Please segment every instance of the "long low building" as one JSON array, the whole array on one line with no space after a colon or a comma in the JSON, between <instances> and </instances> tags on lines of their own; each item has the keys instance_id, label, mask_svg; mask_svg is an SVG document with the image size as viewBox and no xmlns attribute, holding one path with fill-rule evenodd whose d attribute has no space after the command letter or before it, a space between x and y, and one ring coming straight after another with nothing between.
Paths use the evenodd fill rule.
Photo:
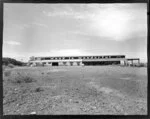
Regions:
<instances>
[{"instance_id":1,"label":"long low building","mask_svg":"<svg viewBox=\"0 0 150 119\"><path fill-rule=\"evenodd\" d=\"M124 65L128 64L128 60L127 58L126 60L125 55L105 55L103 56L68 56L46 57L30 57L29 64L29 65L34 66L42 66L40 65L45 66L43 65L50 66L74 66L91 65L105 65L116 64L120 64ZM132 60L132 65L134 60L138 60L138 64L139 63L139 59L137 58L133 59L128 59L130 60Z\"/></svg>"}]
</instances>

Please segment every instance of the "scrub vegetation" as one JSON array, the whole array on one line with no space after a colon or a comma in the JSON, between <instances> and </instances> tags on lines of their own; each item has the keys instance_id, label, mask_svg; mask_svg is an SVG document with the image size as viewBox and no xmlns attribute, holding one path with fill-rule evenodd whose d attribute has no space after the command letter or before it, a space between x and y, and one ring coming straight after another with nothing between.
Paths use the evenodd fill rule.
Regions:
<instances>
[{"instance_id":1,"label":"scrub vegetation","mask_svg":"<svg viewBox=\"0 0 150 119\"><path fill-rule=\"evenodd\" d=\"M110 66L57 66L55 67L17 67L13 68L5 67L5 70L3 70L3 111L4 115L23 114L21 115L35 114L40 115L63 114L96 114L101 115L105 114L118 115L131 115L147 114L147 67L132 67Z\"/></svg>"}]
</instances>

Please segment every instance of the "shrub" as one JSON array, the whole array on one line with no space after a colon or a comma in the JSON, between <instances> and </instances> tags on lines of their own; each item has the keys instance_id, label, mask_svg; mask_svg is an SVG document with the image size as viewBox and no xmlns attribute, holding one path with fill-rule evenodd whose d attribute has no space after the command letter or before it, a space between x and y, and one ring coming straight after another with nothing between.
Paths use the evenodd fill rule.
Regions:
<instances>
[{"instance_id":1,"label":"shrub","mask_svg":"<svg viewBox=\"0 0 150 119\"><path fill-rule=\"evenodd\" d=\"M145 67L145 64L143 63L141 63L135 66L139 67Z\"/></svg>"},{"instance_id":2,"label":"shrub","mask_svg":"<svg viewBox=\"0 0 150 119\"><path fill-rule=\"evenodd\" d=\"M32 78L28 76L19 76L17 77L13 80L12 79L12 83L18 83L16 84L25 83L31 83L36 81Z\"/></svg>"},{"instance_id":3,"label":"shrub","mask_svg":"<svg viewBox=\"0 0 150 119\"><path fill-rule=\"evenodd\" d=\"M38 92L45 91L41 88L39 87L35 89L35 92Z\"/></svg>"},{"instance_id":4,"label":"shrub","mask_svg":"<svg viewBox=\"0 0 150 119\"><path fill-rule=\"evenodd\" d=\"M10 68L14 68L14 65L12 64L8 64L9 69Z\"/></svg>"},{"instance_id":5,"label":"shrub","mask_svg":"<svg viewBox=\"0 0 150 119\"><path fill-rule=\"evenodd\" d=\"M3 70L5 70L6 66L4 65L2 65Z\"/></svg>"},{"instance_id":6,"label":"shrub","mask_svg":"<svg viewBox=\"0 0 150 119\"><path fill-rule=\"evenodd\" d=\"M30 83L35 81L31 78L32 77L27 76L25 77L23 77L23 81L26 83Z\"/></svg>"},{"instance_id":7,"label":"shrub","mask_svg":"<svg viewBox=\"0 0 150 119\"><path fill-rule=\"evenodd\" d=\"M5 71L4 74L6 77L10 76L11 72L12 71Z\"/></svg>"},{"instance_id":8,"label":"shrub","mask_svg":"<svg viewBox=\"0 0 150 119\"><path fill-rule=\"evenodd\" d=\"M19 61L16 60L12 58L5 57L1 59L3 60L2 61L3 65L7 65L6 66L10 64L16 65L19 66L25 66L26 64L26 63Z\"/></svg>"}]
</instances>

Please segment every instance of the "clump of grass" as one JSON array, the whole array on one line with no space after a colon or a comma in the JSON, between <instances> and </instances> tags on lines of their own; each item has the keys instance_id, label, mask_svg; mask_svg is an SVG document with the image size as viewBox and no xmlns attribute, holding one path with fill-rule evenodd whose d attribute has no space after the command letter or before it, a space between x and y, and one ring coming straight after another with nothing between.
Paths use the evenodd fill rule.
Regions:
<instances>
[{"instance_id":1,"label":"clump of grass","mask_svg":"<svg viewBox=\"0 0 150 119\"><path fill-rule=\"evenodd\" d=\"M12 83L18 84L23 83L31 83L36 81L36 80L29 76L17 76L13 81L12 79Z\"/></svg>"},{"instance_id":2,"label":"clump of grass","mask_svg":"<svg viewBox=\"0 0 150 119\"><path fill-rule=\"evenodd\" d=\"M6 67L4 64L2 67L3 71L5 71Z\"/></svg>"},{"instance_id":3,"label":"clump of grass","mask_svg":"<svg viewBox=\"0 0 150 119\"><path fill-rule=\"evenodd\" d=\"M140 67L146 67L148 65L145 63L141 63L137 66Z\"/></svg>"},{"instance_id":4,"label":"clump of grass","mask_svg":"<svg viewBox=\"0 0 150 119\"><path fill-rule=\"evenodd\" d=\"M141 63L139 64L130 64L130 66L137 67L147 67L147 64L145 63Z\"/></svg>"},{"instance_id":5,"label":"clump of grass","mask_svg":"<svg viewBox=\"0 0 150 119\"><path fill-rule=\"evenodd\" d=\"M49 74L50 74L50 72L46 73Z\"/></svg>"},{"instance_id":6,"label":"clump of grass","mask_svg":"<svg viewBox=\"0 0 150 119\"><path fill-rule=\"evenodd\" d=\"M35 89L35 92L38 92L45 91L41 88L39 87Z\"/></svg>"},{"instance_id":7,"label":"clump of grass","mask_svg":"<svg viewBox=\"0 0 150 119\"><path fill-rule=\"evenodd\" d=\"M14 68L14 65L12 64L8 64L9 69L10 68Z\"/></svg>"},{"instance_id":8,"label":"clump of grass","mask_svg":"<svg viewBox=\"0 0 150 119\"><path fill-rule=\"evenodd\" d=\"M7 77L11 75L11 71L5 71L4 73L5 77Z\"/></svg>"}]
</instances>

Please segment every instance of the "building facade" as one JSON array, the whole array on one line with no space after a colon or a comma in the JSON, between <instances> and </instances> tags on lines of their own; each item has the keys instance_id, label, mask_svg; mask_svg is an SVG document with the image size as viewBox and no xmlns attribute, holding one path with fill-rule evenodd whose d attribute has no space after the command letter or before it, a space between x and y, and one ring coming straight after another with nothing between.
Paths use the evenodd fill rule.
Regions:
<instances>
[{"instance_id":1,"label":"building facade","mask_svg":"<svg viewBox=\"0 0 150 119\"><path fill-rule=\"evenodd\" d=\"M74 66L91 65L102 65L119 64L124 65L128 64L128 59L126 59L125 55L107 55L103 56L68 56L46 57L31 57L29 61L29 65L36 66L40 65L45 66ZM132 64L133 62L134 58L133 60L132 58ZM137 57L136 60L139 60Z\"/></svg>"}]
</instances>

